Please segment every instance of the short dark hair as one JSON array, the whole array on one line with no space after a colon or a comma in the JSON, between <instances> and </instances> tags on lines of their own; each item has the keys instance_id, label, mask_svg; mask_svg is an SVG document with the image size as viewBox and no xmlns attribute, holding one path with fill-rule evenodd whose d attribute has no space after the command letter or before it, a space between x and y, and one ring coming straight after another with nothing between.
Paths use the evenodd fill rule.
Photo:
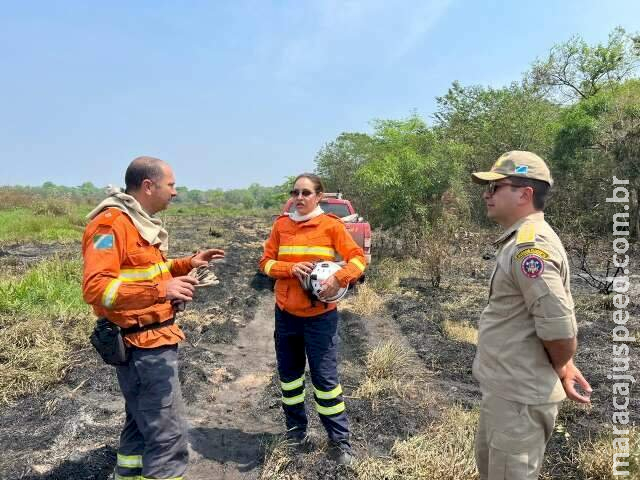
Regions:
<instances>
[{"instance_id":1,"label":"short dark hair","mask_svg":"<svg viewBox=\"0 0 640 480\"><path fill-rule=\"evenodd\" d=\"M313 183L314 187L316 193L324 193L325 189L322 179L318 175L310 173L303 173L295 177L294 184L301 178L307 178Z\"/></svg>"},{"instance_id":2,"label":"short dark hair","mask_svg":"<svg viewBox=\"0 0 640 480\"><path fill-rule=\"evenodd\" d=\"M550 185L545 181L520 177L510 176L509 181L515 185L519 186L530 187L533 189L533 205L536 210L544 210L545 204L550 187Z\"/></svg>"},{"instance_id":3,"label":"short dark hair","mask_svg":"<svg viewBox=\"0 0 640 480\"><path fill-rule=\"evenodd\" d=\"M164 175L162 168L165 164L165 162L157 158L146 156L141 156L134 159L129 165L125 173L125 181L126 191L129 192L137 191L141 186L144 180L148 179L156 182L162 179Z\"/></svg>"}]
</instances>

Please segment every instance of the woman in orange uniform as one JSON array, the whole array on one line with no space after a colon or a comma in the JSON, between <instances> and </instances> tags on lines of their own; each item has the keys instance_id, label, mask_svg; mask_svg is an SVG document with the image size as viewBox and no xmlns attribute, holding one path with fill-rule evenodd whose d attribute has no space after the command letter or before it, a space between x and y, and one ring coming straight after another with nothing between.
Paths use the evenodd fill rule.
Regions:
<instances>
[{"instance_id":1,"label":"woman in orange uniform","mask_svg":"<svg viewBox=\"0 0 640 480\"><path fill-rule=\"evenodd\" d=\"M353 241L340 218L323 212L319 205L324 191L322 181L316 174L303 173L296 178L291 194L296 209L291 215L281 215L274 223L269 239L265 242L264 253L260 261L260 269L275 280L275 345L288 438L293 443L301 446L307 443L307 420L305 408L305 364L308 359L314 394L315 406L329 437L331 457L341 464L349 464L353 460L349 438L349 427L337 371L338 315L335 303L323 302L322 298L332 298L338 291L361 276L365 268L364 251ZM311 273L315 262L335 259L339 254L346 263L344 267L324 282L318 299L314 299L302 286L302 281Z\"/></svg>"}]
</instances>

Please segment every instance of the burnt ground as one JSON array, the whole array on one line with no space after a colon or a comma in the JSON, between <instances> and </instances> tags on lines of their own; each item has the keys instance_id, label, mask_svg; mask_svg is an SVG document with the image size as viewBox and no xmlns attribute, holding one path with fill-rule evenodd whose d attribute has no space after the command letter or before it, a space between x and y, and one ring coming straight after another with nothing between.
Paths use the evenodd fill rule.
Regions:
<instances>
[{"instance_id":1,"label":"burnt ground","mask_svg":"<svg viewBox=\"0 0 640 480\"><path fill-rule=\"evenodd\" d=\"M190 432L191 460L186 479L271 479L262 469L267 451L283 430L273 348L273 297L267 280L255 274L262 244L268 233L268 221L256 218L221 219L174 217L168 219L172 257L187 254L202 246L224 247L227 259L214 267L221 284L198 291L194 302L178 318L188 337L180 349L180 376ZM493 260L487 259L487 237L457 247L448 262L441 288L432 288L424 271L403 271L393 292L380 293L384 304L372 315L362 316L344 309L340 318L341 372L356 455L388 456L393 442L423 432L438 417L441 406L430 400L473 408L481 396L471 376L471 365L476 345L445 334L444 321L476 325L485 302ZM102 364L90 347L74 353L72 365L61 383L37 395L24 397L0 409L0 479L106 479L113 468L124 409L113 369ZM594 387L593 408L564 407L558 422L566 428L555 433L550 443L544 469L547 478L567 478L572 471L566 448L605 432L611 416L611 391L606 375L611 372L611 313L601 298L576 278L573 287L580 330L580 346L576 361ZM417 394L385 398L382 404L354 395L362 380L366 353L374 344L392 338L405 346L415 360L414 381L420 388ZM294 457L284 471L305 479L354 478L354 473L325 459L323 430L309 403L311 425L316 451ZM51 245L22 244L0 246L0 265L16 273L51 255L79 258L79 244ZM630 325L638 333L638 307L636 292ZM630 411L640 411L640 399L635 388ZM636 356L630 370L640 377Z\"/></svg>"},{"instance_id":2,"label":"burnt ground","mask_svg":"<svg viewBox=\"0 0 640 480\"><path fill-rule=\"evenodd\" d=\"M186 255L203 246L220 247L226 249L226 259L213 267L221 281L219 285L198 290L194 301L178 318L189 339L180 348L180 377L190 429L191 453L190 478L240 478L241 472L256 472L269 436L279 432L279 424L261 417L258 404L259 394L271 380L275 365L272 344L272 296L268 282L256 280L257 263L268 227L261 219L208 219L182 217L169 222L172 256ZM73 364L60 384L36 396L26 397L0 409L0 479L105 479L114 468L119 431L123 420L123 406L113 368L101 363L90 346L76 353ZM52 256L79 258L79 245L4 245L0 251L0 261L19 273L38 260Z\"/></svg>"}]
</instances>

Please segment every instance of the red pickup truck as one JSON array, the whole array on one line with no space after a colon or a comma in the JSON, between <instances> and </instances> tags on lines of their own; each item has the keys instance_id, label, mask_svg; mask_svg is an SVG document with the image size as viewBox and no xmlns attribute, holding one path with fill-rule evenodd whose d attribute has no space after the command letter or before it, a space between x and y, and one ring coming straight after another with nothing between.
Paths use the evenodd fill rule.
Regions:
<instances>
[{"instance_id":1,"label":"red pickup truck","mask_svg":"<svg viewBox=\"0 0 640 480\"><path fill-rule=\"evenodd\" d=\"M363 248L368 265L371 261L371 227L362 217L357 214L350 201L342 198L342 193L324 193L321 201L320 206L325 212L334 214L344 222L347 229L357 244ZM288 215L296 209L292 197L283 206L282 214Z\"/></svg>"}]
</instances>

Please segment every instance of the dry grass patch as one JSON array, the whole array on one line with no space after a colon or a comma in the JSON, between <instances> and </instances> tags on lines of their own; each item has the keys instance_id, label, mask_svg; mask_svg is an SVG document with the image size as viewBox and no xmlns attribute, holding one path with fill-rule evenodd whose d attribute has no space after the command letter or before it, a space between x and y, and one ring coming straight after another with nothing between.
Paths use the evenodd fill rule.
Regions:
<instances>
[{"instance_id":1,"label":"dry grass patch","mask_svg":"<svg viewBox=\"0 0 640 480\"><path fill-rule=\"evenodd\" d=\"M390 458L367 458L359 462L355 467L359 480L403 480L407 479L424 480L473 480L478 478L474 457L474 439L478 416L478 410L468 411L456 405L445 411L439 422L433 425L424 433L395 443L392 449Z\"/></svg>"},{"instance_id":2,"label":"dry grass patch","mask_svg":"<svg viewBox=\"0 0 640 480\"><path fill-rule=\"evenodd\" d=\"M392 291L398 287L401 276L403 270L400 264L400 262L394 259L385 257L374 263L367 269L367 282L375 291L382 292L387 292Z\"/></svg>"},{"instance_id":3,"label":"dry grass patch","mask_svg":"<svg viewBox=\"0 0 640 480\"><path fill-rule=\"evenodd\" d=\"M614 453L624 453L620 448L614 450L613 443L613 436L612 432L607 432L594 441L589 440L581 443L578 447L576 456L578 469L585 477L578 477L590 480L608 480L621 477L614 476L612 472L613 464L613 457ZM628 467L618 466L618 471L628 471L630 475L626 478L640 478L640 427L631 427L627 437L630 441L628 452L629 457L619 457L618 460L629 463Z\"/></svg>"},{"instance_id":4,"label":"dry grass patch","mask_svg":"<svg viewBox=\"0 0 640 480\"><path fill-rule=\"evenodd\" d=\"M384 300L367 282L356 286L356 292L354 295L350 296L342 303L342 307L358 315L365 316L369 316L381 310L384 304Z\"/></svg>"},{"instance_id":5,"label":"dry grass patch","mask_svg":"<svg viewBox=\"0 0 640 480\"><path fill-rule=\"evenodd\" d=\"M445 320L442 325L446 336L451 339L457 341L477 345L478 341L478 330L467 321L457 322L449 320Z\"/></svg>"},{"instance_id":6,"label":"dry grass patch","mask_svg":"<svg viewBox=\"0 0 640 480\"><path fill-rule=\"evenodd\" d=\"M378 380L381 379L391 378L400 374L406 374L409 368L413 363L413 357L411 352L408 347L394 340L392 340L379 344L370 351L367 355L365 367L365 373L367 377Z\"/></svg>"},{"instance_id":7,"label":"dry grass patch","mask_svg":"<svg viewBox=\"0 0 640 480\"><path fill-rule=\"evenodd\" d=\"M417 366L414 360L413 354L407 346L401 344L394 339L380 344L368 352L365 363L365 374L363 380L354 393L356 397L369 399L373 401L373 407L376 408L376 400L392 397L403 399L411 395L416 388L415 383L417 375Z\"/></svg>"},{"instance_id":8,"label":"dry grass patch","mask_svg":"<svg viewBox=\"0 0 640 480\"><path fill-rule=\"evenodd\" d=\"M451 285L447 291L446 301L443 301L441 306L443 313L448 313L452 316L475 314L479 316L487 301L489 287L488 283L482 281Z\"/></svg>"},{"instance_id":9,"label":"dry grass patch","mask_svg":"<svg viewBox=\"0 0 640 480\"><path fill-rule=\"evenodd\" d=\"M423 271L424 266L422 262L413 258L407 259L401 259L385 257L373 262L371 266L367 269L367 282L372 289L380 293L392 292L398 290L401 279L412 276L423 276Z\"/></svg>"},{"instance_id":10,"label":"dry grass patch","mask_svg":"<svg viewBox=\"0 0 640 480\"><path fill-rule=\"evenodd\" d=\"M264 462L260 476L260 480L304 480L303 476L295 472L288 473L287 471L293 460L291 449L284 439L279 438L272 441L267 447Z\"/></svg>"},{"instance_id":11,"label":"dry grass patch","mask_svg":"<svg viewBox=\"0 0 640 480\"><path fill-rule=\"evenodd\" d=\"M0 352L0 403L6 403L20 395L35 393L46 385L60 380L67 364L67 357L70 351L67 344L58 331L52 329L50 320L35 318L1 329Z\"/></svg>"},{"instance_id":12,"label":"dry grass patch","mask_svg":"<svg viewBox=\"0 0 640 480\"><path fill-rule=\"evenodd\" d=\"M577 317L598 322L603 316L609 316L611 311L613 310L612 297L611 295L603 295L599 293L587 293L579 292L574 295L575 309Z\"/></svg>"},{"instance_id":13,"label":"dry grass patch","mask_svg":"<svg viewBox=\"0 0 640 480\"><path fill-rule=\"evenodd\" d=\"M40 263L20 277L0 280L0 403L5 403L21 395L34 393L61 379L71 362L71 354L75 349L86 346L94 321L89 309L82 299L80 286L81 262L52 259Z\"/></svg>"}]
</instances>

